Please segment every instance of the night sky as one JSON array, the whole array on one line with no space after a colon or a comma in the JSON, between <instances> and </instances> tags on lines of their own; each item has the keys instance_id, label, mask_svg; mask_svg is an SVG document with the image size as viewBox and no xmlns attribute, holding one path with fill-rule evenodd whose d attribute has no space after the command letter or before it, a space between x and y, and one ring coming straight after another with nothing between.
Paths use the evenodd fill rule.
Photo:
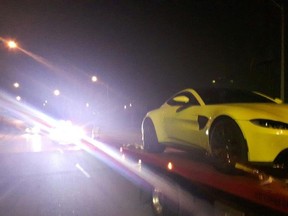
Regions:
<instances>
[{"instance_id":1,"label":"night sky","mask_svg":"<svg viewBox=\"0 0 288 216\"><path fill-rule=\"evenodd\" d=\"M10 1L1 0L0 9L0 37L15 39L24 49L44 58L59 69L54 71L33 60L23 53L6 49L5 45L0 43L0 65L1 87L6 90L16 79L24 85L23 90L35 101L54 88L64 88L70 100L82 99L89 96L98 95L96 91L101 92L104 85L109 86L109 98L123 104L131 102L148 110L159 106L171 95L178 91L188 87L211 85L212 80L220 81L224 84L228 82L235 87L262 91L275 97L280 95L280 10L274 5L283 1L259 0L190 0L185 1L169 0L136 0L132 1L110 0L95 1L89 0L32 0ZM97 75L103 84L97 87L91 87L89 81L91 75Z\"/></svg>"}]
</instances>

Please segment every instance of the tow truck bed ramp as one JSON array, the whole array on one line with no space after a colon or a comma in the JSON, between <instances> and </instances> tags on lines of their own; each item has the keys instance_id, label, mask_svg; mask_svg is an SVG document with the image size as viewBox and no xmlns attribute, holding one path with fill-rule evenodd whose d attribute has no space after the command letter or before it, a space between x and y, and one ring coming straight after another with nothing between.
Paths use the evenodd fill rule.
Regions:
<instances>
[{"instance_id":1,"label":"tow truck bed ramp","mask_svg":"<svg viewBox=\"0 0 288 216\"><path fill-rule=\"evenodd\" d=\"M193 184L197 184L221 191L227 194L243 199L247 201L283 214L288 214L288 189L285 180L275 178L260 171L240 164L236 164L236 168L246 172L238 175L236 175L223 173L217 170L210 164L204 161L202 157L197 153L193 153L169 148L163 153L159 154L150 153L146 152L140 148L130 147L123 146L121 150L123 155L139 160L146 166L152 166L180 176Z\"/></svg>"}]
</instances>

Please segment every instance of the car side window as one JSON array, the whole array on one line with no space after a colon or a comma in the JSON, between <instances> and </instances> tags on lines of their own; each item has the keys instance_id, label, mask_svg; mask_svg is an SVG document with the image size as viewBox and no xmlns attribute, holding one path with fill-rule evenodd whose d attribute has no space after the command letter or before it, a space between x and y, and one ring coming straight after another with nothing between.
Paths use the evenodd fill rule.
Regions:
<instances>
[{"instance_id":1,"label":"car side window","mask_svg":"<svg viewBox=\"0 0 288 216\"><path fill-rule=\"evenodd\" d=\"M167 101L167 105L168 104L172 106L176 106L191 105L199 105L199 103L196 98L191 94L193 93L187 92L182 92L176 95L175 95Z\"/></svg>"}]
</instances>

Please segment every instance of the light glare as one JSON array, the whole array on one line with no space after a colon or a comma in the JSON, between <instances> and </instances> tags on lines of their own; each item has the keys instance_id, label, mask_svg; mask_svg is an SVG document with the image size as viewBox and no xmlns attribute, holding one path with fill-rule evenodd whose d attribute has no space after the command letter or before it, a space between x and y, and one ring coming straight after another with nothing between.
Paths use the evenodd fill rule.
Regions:
<instances>
[{"instance_id":1,"label":"light glare","mask_svg":"<svg viewBox=\"0 0 288 216\"><path fill-rule=\"evenodd\" d=\"M17 48L17 43L14 41L11 40L7 42L8 47L12 49Z\"/></svg>"},{"instance_id":2,"label":"light glare","mask_svg":"<svg viewBox=\"0 0 288 216\"><path fill-rule=\"evenodd\" d=\"M61 120L56 125L50 132L50 138L53 140L62 144L67 144L78 143L85 134L84 130L80 127L75 125L73 125L71 121L67 121Z\"/></svg>"},{"instance_id":3,"label":"light glare","mask_svg":"<svg viewBox=\"0 0 288 216\"><path fill-rule=\"evenodd\" d=\"M21 85L17 82L16 82L12 85L16 88L19 88L20 86Z\"/></svg>"},{"instance_id":4,"label":"light glare","mask_svg":"<svg viewBox=\"0 0 288 216\"><path fill-rule=\"evenodd\" d=\"M170 161L167 165L168 170L172 170L173 168L173 163L171 162Z\"/></svg>"},{"instance_id":5,"label":"light glare","mask_svg":"<svg viewBox=\"0 0 288 216\"><path fill-rule=\"evenodd\" d=\"M91 81L93 82L97 82L98 78L96 76L92 76Z\"/></svg>"},{"instance_id":6,"label":"light glare","mask_svg":"<svg viewBox=\"0 0 288 216\"><path fill-rule=\"evenodd\" d=\"M55 91L54 89L54 94L55 96L59 96L60 94L60 92L57 88Z\"/></svg>"}]
</instances>

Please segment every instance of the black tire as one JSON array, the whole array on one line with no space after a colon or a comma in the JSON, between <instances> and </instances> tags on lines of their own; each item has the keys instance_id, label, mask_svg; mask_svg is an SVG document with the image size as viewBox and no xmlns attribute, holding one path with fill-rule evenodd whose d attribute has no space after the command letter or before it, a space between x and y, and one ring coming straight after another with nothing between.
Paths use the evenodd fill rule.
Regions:
<instances>
[{"instance_id":1,"label":"black tire","mask_svg":"<svg viewBox=\"0 0 288 216\"><path fill-rule=\"evenodd\" d=\"M274 166L278 168L279 169L283 169L288 171L288 149L287 149L283 151L276 157L276 159L274 161Z\"/></svg>"},{"instance_id":2,"label":"black tire","mask_svg":"<svg viewBox=\"0 0 288 216\"><path fill-rule=\"evenodd\" d=\"M246 141L239 127L235 121L227 117L228 118L223 118L214 123L211 130L210 137L210 142L211 152L215 167L225 172L231 172L235 171L235 162L246 163L248 160L248 153Z\"/></svg>"},{"instance_id":3,"label":"black tire","mask_svg":"<svg viewBox=\"0 0 288 216\"><path fill-rule=\"evenodd\" d=\"M143 146L146 151L154 153L161 153L165 150L165 146L160 144L159 144L156 133L154 125L151 119L150 120L149 118L144 121L143 130Z\"/></svg>"}]
</instances>

